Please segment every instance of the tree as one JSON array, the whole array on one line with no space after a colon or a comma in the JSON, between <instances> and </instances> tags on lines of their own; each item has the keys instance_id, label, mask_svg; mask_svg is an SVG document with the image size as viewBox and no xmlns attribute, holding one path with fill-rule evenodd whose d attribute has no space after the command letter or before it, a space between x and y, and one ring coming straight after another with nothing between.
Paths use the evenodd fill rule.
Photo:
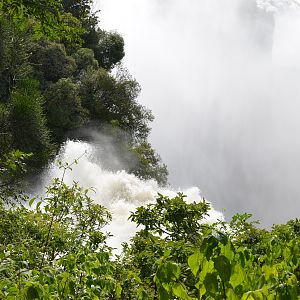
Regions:
<instances>
[{"instance_id":1,"label":"tree","mask_svg":"<svg viewBox=\"0 0 300 300\"><path fill-rule=\"evenodd\" d=\"M83 22L88 19L92 14L92 7L93 1L91 0L62 0L62 4L63 8L64 11L70 13L75 17Z\"/></svg>"},{"instance_id":2,"label":"tree","mask_svg":"<svg viewBox=\"0 0 300 300\"><path fill-rule=\"evenodd\" d=\"M29 65L28 59L30 55L31 47L31 36L27 32L21 31L16 27L14 23L1 13L0 14L0 102L6 102L9 100L10 94L14 87L16 86L17 82L25 78L29 75L31 69Z\"/></svg>"},{"instance_id":3,"label":"tree","mask_svg":"<svg viewBox=\"0 0 300 300\"><path fill-rule=\"evenodd\" d=\"M97 70L99 66L97 61L94 56L94 52L90 49L86 48L79 48L77 52L72 55L76 63L77 68L76 71L76 76L77 78L81 78L89 69Z\"/></svg>"},{"instance_id":4,"label":"tree","mask_svg":"<svg viewBox=\"0 0 300 300\"><path fill-rule=\"evenodd\" d=\"M204 220L209 211L209 204L204 201L188 203L184 200L185 195L179 194L172 198L160 194L155 202L138 208L130 217L137 225L143 227L132 239L130 243L123 245L123 253L112 258L111 249L105 244L109 234L103 230L111 218L110 212L90 198L91 190L82 188L76 183L68 187L63 181L64 175L74 164L60 164L63 174L61 179L56 178L47 189L46 195L40 199L26 198L16 189L7 194L6 186L25 170L26 154L17 151L7 155L0 162L0 298L7 299L100 299L106 300L119 299L164 299L168 300L179 299L185 300L208 299L261 299L298 300L300 271L299 264L300 244L299 246L300 219L291 220L286 225L276 225L269 231L255 228L255 223L248 221L249 214L236 215L231 222L220 222L210 225L205 224ZM253 240L247 239L247 233L254 233L260 238ZM19 201L17 206L6 200L12 196Z\"/></svg>"},{"instance_id":5,"label":"tree","mask_svg":"<svg viewBox=\"0 0 300 300\"><path fill-rule=\"evenodd\" d=\"M5 104L1 103L0 104L0 157L6 153L11 149L11 133L9 130L8 117L9 113L7 108Z\"/></svg>"},{"instance_id":6,"label":"tree","mask_svg":"<svg viewBox=\"0 0 300 300\"><path fill-rule=\"evenodd\" d=\"M10 206L12 205L19 204L21 200L27 199L27 195L23 193L22 184L20 179L22 175L26 172L27 168L26 162L32 155L32 153L25 153L18 150L14 150L1 155L0 163L0 207L3 204ZM11 236L7 236L9 242L10 237Z\"/></svg>"},{"instance_id":7,"label":"tree","mask_svg":"<svg viewBox=\"0 0 300 300\"><path fill-rule=\"evenodd\" d=\"M17 88L13 91L9 105L9 114L8 118L9 126L9 130L12 136L12 147L15 149L19 149L25 152L30 152L34 153L34 158L31 160L37 165L46 163L51 153L52 145L51 147L49 132L46 126L46 120L43 113L42 104L43 99L38 88L38 82L31 80L24 80L19 82Z\"/></svg>"},{"instance_id":8,"label":"tree","mask_svg":"<svg viewBox=\"0 0 300 300\"><path fill-rule=\"evenodd\" d=\"M47 124L49 128L53 133L56 140L60 140L67 135L68 131L74 129L78 128L84 124L86 120L87 116L87 111L82 108L80 99L79 94L79 88L77 84L73 83L71 79L67 78L68 79L59 79L58 82L52 84L46 89L44 93L45 101L45 108L47 119Z\"/></svg>"},{"instance_id":9,"label":"tree","mask_svg":"<svg viewBox=\"0 0 300 300\"><path fill-rule=\"evenodd\" d=\"M199 202L187 203L184 199L186 196L180 193L173 198L159 194L159 195L155 203L137 208L136 212L132 213L129 219L134 222L139 226L144 226L143 233L162 237L167 241L171 241L182 240L186 242L190 242L197 244L201 238L202 230L205 226L200 222L207 216L210 209L209 203L204 200Z\"/></svg>"},{"instance_id":10,"label":"tree","mask_svg":"<svg viewBox=\"0 0 300 300\"><path fill-rule=\"evenodd\" d=\"M167 183L168 170L166 165L162 164L160 156L158 155L148 142L143 142L133 146L131 149L133 153L136 160L130 171L131 172L140 178L147 180L151 179L155 179L161 186L165 186Z\"/></svg>"},{"instance_id":11,"label":"tree","mask_svg":"<svg viewBox=\"0 0 300 300\"><path fill-rule=\"evenodd\" d=\"M125 263L134 265L137 273L143 281L148 283L155 295L158 293L159 284L154 282L154 275L158 272L162 272L161 267L162 262L171 260L173 265L168 266L172 269L174 266L180 274L185 278L186 285L191 287L196 283L193 279L192 274L187 265L187 259L193 252L194 247L199 246L209 227L201 223L207 214L210 208L208 203L204 200L198 203L188 203L184 200L185 196L179 193L178 195L172 198L165 196L159 194L155 203L150 204L137 208L137 210L131 214L130 220L143 227L132 239L130 244L125 249ZM165 299L173 299L171 297Z\"/></svg>"},{"instance_id":12,"label":"tree","mask_svg":"<svg viewBox=\"0 0 300 300\"><path fill-rule=\"evenodd\" d=\"M13 297L19 299L67 299L72 298L85 299L113 299L120 293L120 287L113 277L114 267L110 259L111 253L105 242L107 236L102 230L111 217L104 207L94 203L88 195L88 191L84 190L75 184L71 187L66 186L60 179L55 179L53 183L47 190L47 197L34 204L34 198L29 201L30 209L22 205L16 206L4 206L0 200L0 264L1 268L0 277L0 298L6 298ZM43 201L44 209L39 208Z\"/></svg>"},{"instance_id":13,"label":"tree","mask_svg":"<svg viewBox=\"0 0 300 300\"><path fill-rule=\"evenodd\" d=\"M96 58L100 66L107 70L111 70L117 63L121 61L125 54L124 51L124 41L121 35L116 32L107 32L103 30L99 29L95 29L92 34L90 32L89 40L85 39L84 46L93 50L95 54L95 58Z\"/></svg>"},{"instance_id":14,"label":"tree","mask_svg":"<svg viewBox=\"0 0 300 300\"><path fill-rule=\"evenodd\" d=\"M60 40L63 39L70 41L81 42L80 36L83 32L81 26L75 22L70 22L70 18L66 17L66 15L62 13L62 5L60 1L54 0L40 0L32 1L22 0L18 1L2 0L0 2L0 11L4 12L5 15L9 16L20 30L26 30L30 28L37 38L46 37L50 39Z\"/></svg>"},{"instance_id":15,"label":"tree","mask_svg":"<svg viewBox=\"0 0 300 300\"><path fill-rule=\"evenodd\" d=\"M150 130L147 124L154 119L151 112L136 102L136 98L140 90L138 83L134 80L130 79L118 78L114 78L102 68L96 71L89 70L82 78L80 88L80 93L82 101L82 105L89 110L92 118L104 123L108 124L112 122L126 132L129 133L132 138L137 140L146 138Z\"/></svg>"},{"instance_id":16,"label":"tree","mask_svg":"<svg viewBox=\"0 0 300 300\"><path fill-rule=\"evenodd\" d=\"M56 82L60 79L69 77L73 74L76 69L76 65L74 59L66 54L64 45L44 40L36 44L31 56L30 59L31 64L34 66L34 75L44 86L48 81L52 82Z\"/></svg>"},{"instance_id":17,"label":"tree","mask_svg":"<svg viewBox=\"0 0 300 300\"><path fill-rule=\"evenodd\" d=\"M9 15L16 20L21 21L25 18L28 18L32 16L37 20L45 27L45 31L49 27L54 27L59 18L59 14L62 7L60 1L52 0L45 1L41 0L33 1L19 0L21 1L14 2L7 0L1 0L0 4L0 8L4 13Z\"/></svg>"},{"instance_id":18,"label":"tree","mask_svg":"<svg viewBox=\"0 0 300 300\"><path fill-rule=\"evenodd\" d=\"M141 89L137 81L131 77L127 70L121 67L120 62L124 56L124 40L118 33L105 31L98 28L97 12L92 12L92 0L78 0L46 1L42 0L30 1L25 0L17 1L1 0L0 5L0 100L1 104L0 129L0 155L20 146L24 150L35 152L36 163L41 157L41 166L50 153L44 151L50 143L49 128L52 133L52 138L58 148L71 130L79 128L84 125L96 124L97 128L111 127L113 132L118 132L123 136L120 148L135 157L136 165L129 170L144 179L154 178L162 185L166 184L167 171L159 157L147 142L150 130L149 123L154 120L151 111L136 101ZM25 134L23 142L16 128L24 128L26 117L31 126L41 128L33 141L34 147L26 137L34 134L33 132ZM24 94L20 92L24 82L31 82L33 78L38 81L41 96ZM20 110L28 110L32 105L33 120L22 115ZM42 150L43 146L35 147L38 140L46 147ZM109 72L116 66L116 76ZM33 100L40 97L45 99L41 102ZM72 137L78 137L73 130ZM83 41L84 48L80 47ZM13 120L14 114L18 117Z\"/></svg>"},{"instance_id":19,"label":"tree","mask_svg":"<svg viewBox=\"0 0 300 300\"><path fill-rule=\"evenodd\" d=\"M102 30L98 30L99 37L99 41L97 46L93 48L95 56L99 63L99 65L108 70L112 69L117 63L121 61L125 54L124 51L124 41L121 35L116 32L106 32Z\"/></svg>"}]
</instances>

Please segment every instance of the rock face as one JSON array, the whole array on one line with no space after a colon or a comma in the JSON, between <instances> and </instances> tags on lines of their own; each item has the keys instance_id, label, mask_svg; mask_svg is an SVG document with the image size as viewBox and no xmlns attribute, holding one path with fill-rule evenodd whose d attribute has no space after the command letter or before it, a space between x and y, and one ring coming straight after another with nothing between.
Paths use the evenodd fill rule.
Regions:
<instances>
[{"instance_id":1,"label":"rock face","mask_svg":"<svg viewBox=\"0 0 300 300\"><path fill-rule=\"evenodd\" d=\"M244 42L251 48L256 50L267 56L271 55L272 48L273 42L273 36L275 25L274 18L273 14L262 9L258 7L255 0L239 0L238 11L238 17L240 20L243 28L244 34Z\"/></svg>"}]
</instances>

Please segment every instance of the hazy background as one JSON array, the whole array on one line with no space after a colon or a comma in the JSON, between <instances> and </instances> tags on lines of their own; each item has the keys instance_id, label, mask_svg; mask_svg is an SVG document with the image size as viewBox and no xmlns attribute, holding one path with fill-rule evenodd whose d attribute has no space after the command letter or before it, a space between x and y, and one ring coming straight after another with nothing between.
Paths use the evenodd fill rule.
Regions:
<instances>
[{"instance_id":1,"label":"hazy background","mask_svg":"<svg viewBox=\"0 0 300 300\"><path fill-rule=\"evenodd\" d=\"M270 225L276 222L283 222L300 215L300 134L300 83L300 12L296 9L281 10L273 15L257 9L253 0L184 0L98 0L95 8L100 8L101 28L119 31L124 37L126 46L124 64L140 83L143 89L139 101L151 109L156 118L152 126L151 142L168 166L170 173L169 179L172 186L182 188L197 185L217 209L227 208L225 215L229 217L236 212L250 212L263 221L263 225Z\"/></svg>"}]
</instances>

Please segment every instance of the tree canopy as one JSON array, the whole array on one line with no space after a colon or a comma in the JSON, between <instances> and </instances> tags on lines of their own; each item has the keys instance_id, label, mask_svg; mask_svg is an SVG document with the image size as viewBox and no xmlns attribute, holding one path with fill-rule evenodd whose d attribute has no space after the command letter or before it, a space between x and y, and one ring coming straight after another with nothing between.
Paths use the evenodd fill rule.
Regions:
<instances>
[{"instance_id":1,"label":"tree canopy","mask_svg":"<svg viewBox=\"0 0 300 300\"><path fill-rule=\"evenodd\" d=\"M69 137L76 138L76 129L86 128L92 124L98 130L108 126L122 130L126 139L123 148L130 151L136 163L126 170L146 179L155 178L161 184L166 184L167 170L147 140L150 130L149 124L153 119L151 112L136 101L140 91L139 83L130 76L129 72L121 66L121 61L125 54L123 38L117 32L107 32L99 28L97 13L92 11L92 0L42 1L4 1L0 4L0 113L0 134L3 138L0 142L0 152L4 154L14 149L34 153L30 167L39 167L46 163L58 150L61 144ZM147 145L148 152L136 151L142 145ZM111 73L112 68L118 69L118 72Z\"/></svg>"}]
</instances>

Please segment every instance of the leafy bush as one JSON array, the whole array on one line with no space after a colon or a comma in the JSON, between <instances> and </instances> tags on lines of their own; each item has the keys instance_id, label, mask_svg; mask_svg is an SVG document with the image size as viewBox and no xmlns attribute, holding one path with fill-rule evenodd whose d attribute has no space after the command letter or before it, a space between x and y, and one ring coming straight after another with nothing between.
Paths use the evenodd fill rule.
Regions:
<instances>
[{"instance_id":1,"label":"leafy bush","mask_svg":"<svg viewBox=\"0 0 300 300\"><path fill-rule=\"evenodd\" d=\"M129 244L124 244L122 254L113 258L111 250L105 242L109 234L104 232L104 227L112 217L106 209L92 200L89 195L92 191L83 189L75 183L70 187L63 183L64 173L73 166L68 164L60 167L64 170L62 179L55 179L47 189L46 196L39 200L34 198L25 204L13 205L9 201L5 206L3 201L7 195L0 185L0 286L0 297L4 299L183 299L283 299L297 300L299 293L300 264L299 260L300 248L299 238L300 220L289 221L286 225L275 225L271 231L257 229L253 222L248 222L249 214L236 215L230 223L220 222L210 225L203 222L210 208L206 201L188 204L184 199L184 195L180 194L173 198L159 195L155 203L139 208L129 218L143 228L134 236ZM0 162L3 178L17 170L23 171L25 155L20 152L7 157L6 161ZM253 244L246 238L248 232L255 232L258 237ZM15 198L25 200L16 190Z\"/></svg>"}]
</instances>

